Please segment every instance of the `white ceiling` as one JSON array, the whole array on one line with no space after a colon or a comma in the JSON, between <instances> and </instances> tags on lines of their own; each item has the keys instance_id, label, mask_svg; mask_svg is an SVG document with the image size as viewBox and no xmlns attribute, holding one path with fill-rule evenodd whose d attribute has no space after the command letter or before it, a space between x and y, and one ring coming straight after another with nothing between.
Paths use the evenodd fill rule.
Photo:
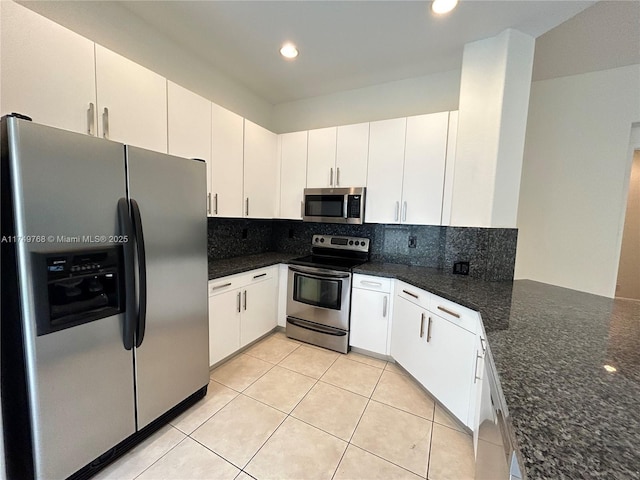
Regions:
<instances>
[{"instance_id":1,"label":"white ceiling","mask_svg":"<svg viewBox=\"0 0 640 480\"><path fill-rule=\"evenodd\" d=\"M531 1L517 0L499 1L463 0L451 14L438 18L429 12L430 2L420 1L126 1L119 4L181 46L272 104L280 103L460 68L464 43L493 36L508 28L514 28L537 37L595 3L591 1ZM299 47L300 55L295 61L284 61L279 54L279 48L284 41L292 41Z\"/></svg>"}]
</instances>

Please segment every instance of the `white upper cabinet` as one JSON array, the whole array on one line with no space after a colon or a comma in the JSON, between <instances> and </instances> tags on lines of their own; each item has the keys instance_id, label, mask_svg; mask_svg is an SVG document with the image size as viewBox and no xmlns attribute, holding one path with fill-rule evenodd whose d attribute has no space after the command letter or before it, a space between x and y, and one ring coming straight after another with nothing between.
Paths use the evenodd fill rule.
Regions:
<instances>
[{"instance_id":1,"label":"white upper cabinet","mask_svg":"<svg viewBox=\"0 0 640 480\"><path fill-rule=\"evenodd\" d=\"M308 131L308 151L307 174L307 188L314 188L333 187L335 182L335 165L336 153L337 131L336 127L325 128L312 130Z\"/></svg>"},{"instance_id":2,"label":"white upper cabinet","mask_svg":"<svg viewBox=\"0 0 640 480\"><path fill-rule=\"evenodd\" d=\"M361 187L366 185L367 177L367 167L369 140L369 123L363 123L351 125L337 127L336 165L334 186L339 187Z\"/></svg>"},{"instance_id":3,"label":"white upper cabinet","mask_svg":"<svg viewBox=\"0 0 640 480\"><path fill-rule=\"evenodd\" d=\"M440 225L441 221L446 154L447 148L448 112L408 117L407 124L402 199L402 223L426 225Z\"/></svg>"},{"instance_id":4,"label":"white upper cabinet","mask_svg":"<svg viewBox=\"0 0 640 480\"><path fill-rule=\"evenodd\" d=\"M367 223L398 223L432 225L441 225L449 117L448 111L440 113L423 115L406 118L372 122L370 128L369 157L367 187L367 205L365 215Z\"/></svg>"},{"instance_id":5,"label":"white upper cabinet","mask_svg":"<svg viewBox=\"0 0 640 480\"><path fill-rule=\"evenodd\" d=\"M279 136L281 157L280 196L280 218L293 219L302 219L302 211L303 191L306 185L307 161L307 131L283 134Z\"/></svg>"},{"instance_id":6,"label":"white upper cabinet","mask_svg":"<svg viewBox=\"0 0 640 480\"><path fill-rule=\"evenodd\" d=\"M204 160L207 165L207 214L212 215L211 174L211 102L204 98L168 80L167 85L168 119L168 154L189 158L196 158Z\"/></svg>"},{"instance_id":7,"label":"white upper cabinet","mask_svg":"<svg viewBox=\"0 0 640 480\"><path fill-rule=\"evenodd\" d=\"M244 119L240 116L213 103L211 103L211 137L212 141L211 148L211 170L212 216L227 217L243 217L243 167L244 145Z\"/></svg>"},{"instance_id":8,"label":"white upper cabinet","mask_svg":"<svg viewBox=\"0 0 640 480\"><path fill-rule=\"evenodd\" d=\"M367 160L369 144L369 123L358 124L312 130L308 131L308 152L307 187L311 188L340 187L360 187L366 185L367 175Z\"/></svg>"},{"instance_id":9,"label":"white upper cabinet","mask_svg":"<svg viewBox=\"0 0 640 480\"><path fill-rule=\"evenodd\" d=\"M29 116L35 122L81 133L95 134L95 116L96 94L94 51L94 43L22 6L11 1L0 1L0 25L2 50L0 55L1 99L0 107L2 115L15 112Z\"/></svg>"},{"instance_id":10,"label":"white upper cabinet","mask_svg":"<svg viewBox=\"0 0 640 480\"><path fill-rule=\"evenodd\" d=\"M116 141L160 152L167 153L167 82L165 78L101 46L96 44L96 82L98 94L98 135Z\"/></svg>"},{"instance_id":11,"label":"white upper cabinet","mask_svg":"<svg viewBox=\"0 0 640 480\"><path fill-rule=\"evenodd\" d=\"M400 219L400 213L406 128L406 118L394 119L374 122L370 123L370 133L367 183L365 221L369 223L397 223Z\"/></svg>"},{"instance_id":12,"label":"white upper cabinet","mask_svg":"<svg viewBox=\"0 0 640 480\"><path fill-rule=\"evenodd\" d=\"M251 218L272 218L276 216L276 202L278 181L277 142L277 135L258 125L245 119L244 152L244 216Z\"/></svg>"}]
</instances>

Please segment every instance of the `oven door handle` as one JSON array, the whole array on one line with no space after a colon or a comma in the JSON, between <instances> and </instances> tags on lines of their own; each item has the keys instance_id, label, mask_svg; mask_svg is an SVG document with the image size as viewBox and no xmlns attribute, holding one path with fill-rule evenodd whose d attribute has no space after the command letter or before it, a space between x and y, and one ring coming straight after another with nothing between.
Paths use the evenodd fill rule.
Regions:
<instances>
[{"instance_id":1,"label":"oven door handle","mask_svg":"<svg viewBox=\"0 0 640 480\"><path fill-rule=\"evenodd\" d=\"M294 267L289 266L289 269L294 272L321 279L334 279L349 278L351 274L347 273L334 273L328 274L317 272L312 272Z\"/></svg>"},{"instance_id":2,"label":"oven door handle","mask_svg":"<svg viewBox=\"0 0 640 480\"><path fill-rule=\"evenodd\" d=\"M320 325L312 325L307 322L298 321L292 318L287 318L287 322L297 327L308 330L313 331L320 333L325 334L336 336L343 336L347 335L347 332L340 330L324 328Z\"/></svg>"}]
</instances>

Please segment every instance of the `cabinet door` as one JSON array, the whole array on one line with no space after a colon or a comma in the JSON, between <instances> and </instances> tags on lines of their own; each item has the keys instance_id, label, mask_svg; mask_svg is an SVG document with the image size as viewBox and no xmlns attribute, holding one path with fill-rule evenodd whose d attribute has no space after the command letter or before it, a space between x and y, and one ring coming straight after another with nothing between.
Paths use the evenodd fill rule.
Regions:
<instances>
[{"instance_id":1,"label":"cabinet door","mask_svg":"<svg viewBox=\"0 0 640 480\"><path fill-rule=\"evenodd\" d=\"M0 4L0 26L2 50L0 55L1 97L1 115L17 112L31 117L35 122L76 132L95 135L95 106L96 102L95 79L94 43L79 35L14 2L3 0ZM93 115L89 109L91 103L94 107Z\"/></svg>"},{"instance_id":2,"label":"cabinet door","mask_svg":"<svg viewBox=\"0 0 640 480\"><path fill-rule=\"evenodd\" d=\"M277 277L272 277L268 279L248 286L243 290L242 307L241 334L241 347L246 345L275 328L277 324Z\"/></svg>"},{"instance_id":3,"label":"cabinet door","mask_svg":"<svg viewBox=\"0 0 640 480\"><path fill-rule=\"evenodd\" d=\"M395 296L394 303L391 342L391 356L405 368L410 373L420 381L424 378L426 350L426 344L424 340L426 333L426 310L412 303L400 296Z\"/></svg>"},{"instance_id":4,"label":"cabinet door","mask_svg":"<svg viewBox=\"0 0 640 480\"><path fill-rule=\"evenodd\" d=\"M350 345L359 348L372 352L387 355L387 341L390 300L390 295L386 293L354 288L352 292L351 318L350 331Z\"/></svg>"},{"instance_id":5,"label":"cabinet door","mask_svg":"<svg viewBox=\"0 0 640 480\"><path fill-rule=\"evenodd\" d=\"M244 216L251 218L272 218L276 216L277 179L278 175L277 164L277 136L273 133L258 125L245 119L244 152Z\"/></svg>"},{"instance_id":6,"label":"cabinet door","mask_svg":"<svg viewBox=\"0 0 640 480\"><path fill-rule=\"evenodd\" d=\"M280 218L295 219L302 219L302 211L303 191L306 185L307 159L307 131L284 134L280 136L281 146L281 168L280 195Z\"/></svg>"},{"instance_id":7,"label":"cabinet door","mask_svg":"<svg viewBox=\"0 0 640 480\"><path fill-rule=\"evenodd\" d=\"M207 213L210 217L212 210L211 185L210 175L211 159L211 102L204 98L168 80L167 84L168 118L168 153L174 155L187 158L198 158L204 160L207 165L207 198L202 200L207 202Z\"/></svg>"},{"instance_id":8,"label":"cabinet door","mask_svg":"<svg viewBox=\"0 0 640 480\"><path fill-rule=\"evenodd\" d=\"M406 122L406 118L395 119L375 122L370 123L370 133L365 218L368 223L398 223L400 219L400 205L402 194L402 185Z\"/></svg>"},{"instance_id":9,"label":"cabinet door","mask_svg":"<svg viewBox=\"0 0 640 480\"><path fill-rule=\"evenodd\" d=\"M369 123L362 123L353 125L341 126L337 128L337 135L335 185L339 187L360 187L366 185L367 177L367 169L369 138Z\"/></svg>"},{"instance_id":10,"label":"cabinet door","mask_svg":"<svg viewBox=\"0 0 640 480\"><path fill-rule=\"evenodd\" d=\"M167 84L165 78L101 46L96 44L96 79L98 102L98 134L112 140L160 152L167 153Z\"/></svg>"},{"instance_id":11,"label":"cabinet door","mask_svg":"<svg viewBox=\"0 0 640 480\"><path fill-rule=\"evenodd\" d=\"M447 148L448 112L416 116L407 118L406 139L403 184L402 223L430 225L440 225L441 221L446 154Z\"/></svg>"},{"instance_id":12,"label":"cabinet door","mask_svg":"<svg viewBox=\"0 0 640 480\"><path fill-rule=\"evenodd\" d=\"M243 213L243 175L244 119L240 116L213 103L211 107L212 142L211 147L211 181L212 203L212 216L229 217L241 217Z\"/></svg>"},{"instance_id":13,"label":"cabinet door","mask_svg":"<svg viewBox=\"0 0 640 480\"><path fill-rule=\"evenodd\" d=\"M240 326L241 290L234 290L209 297L209 364L213 365L221 360L237 351L240 347Z\"/></svg>"},{"instance_id":14,"label":"cabinet door","mask_svg":"<svg viewBox=\"0 0 640 480\"><path fill-rule=\"evenodd\" d=\"M415 377L464 424L468 424L468 416L471 390L473 383L475 360L475 350L476 336L429 311L428 315L431 325L427 325L427 334L425 340L428 354L424 361L424 369Z\"/></svg>"},{"instance_id":15,"label":"cabinet door","mask_svg":"<svg viewBox=\"0 0 640 480\"><path fill-rule=\"evenodd\" d=\"M335 167L336 153L337 131L336 127L322 128L308 131L308 154L307 177L307 188L318 188L335 186Z\"/></svg>"}]
</instances>

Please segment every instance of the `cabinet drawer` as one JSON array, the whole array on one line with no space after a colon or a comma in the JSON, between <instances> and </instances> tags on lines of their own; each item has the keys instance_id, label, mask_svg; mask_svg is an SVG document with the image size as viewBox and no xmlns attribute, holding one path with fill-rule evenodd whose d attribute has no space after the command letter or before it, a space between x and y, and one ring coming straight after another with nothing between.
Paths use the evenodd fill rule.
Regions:
<instances>
[{"instance_id":1,"label":"cabinet drawer","mask_svg":"<svg viewBox=\"0 0 640 480\"><path fill-rule=\"evenodd\" d=\"M383 292L390 293L392 280L393 279L359 274L353 274L353 287L363 289Z\"/></svg>"},{"instance_id":2,"label":"cabinet drawer","mask_svg":"<svg viewBox=\"0 0 640 480\"><path fill-rule=\"evenodd\" d=\"M209 296L211 296L226 292L240 287L241 284L237 277L222 277L208 282L208 292Z\"/></svg>"},{"instance_id":3,"label":"cabinet drawer","mask_svg":"<svg viewBox=\"0 0 640 480\"><path fill-rule=\"evenodd\" d=\"M426 309L429 309L431 295L430 293L415 287L403 282L398 281L396 284L396 292L397 296L404 298L409 301Z\"/></svg>"},{"instance_id":4,"label":"cabinet drawer","mask_svg":"<svg viewBox=\"0 0 640 480\"><path fill-rule=\"evenodd\" d=\"M430 311L444 318L452 323L461 327L473 333L478 332L479 320L479 314L475 311L433 294L431 296L431 302Z\"/></svg>"}]
</instances>

